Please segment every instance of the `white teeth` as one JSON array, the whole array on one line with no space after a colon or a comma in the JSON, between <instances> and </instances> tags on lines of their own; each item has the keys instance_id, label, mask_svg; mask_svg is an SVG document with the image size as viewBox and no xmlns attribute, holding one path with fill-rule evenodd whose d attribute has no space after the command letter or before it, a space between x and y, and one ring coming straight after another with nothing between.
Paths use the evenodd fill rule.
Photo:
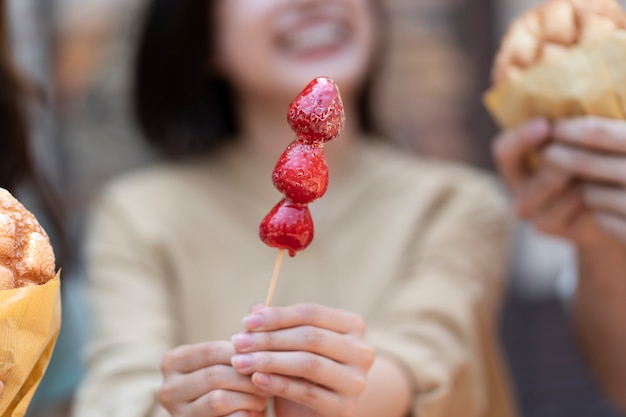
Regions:
<instances>
[{"instance_id":1,"label":"white teeth","mask_svg":"<svg viewBox=\"0 0 626 417\"><path fill-rule=\"evenodd\" d=\"M321 23L300 29L289 34L287 38L287 43L289 47L297 51L303 51L327 47L331 46L343 40L345 36L345 30L339 25L332 23Z\"/></svg>"}]
</instances>

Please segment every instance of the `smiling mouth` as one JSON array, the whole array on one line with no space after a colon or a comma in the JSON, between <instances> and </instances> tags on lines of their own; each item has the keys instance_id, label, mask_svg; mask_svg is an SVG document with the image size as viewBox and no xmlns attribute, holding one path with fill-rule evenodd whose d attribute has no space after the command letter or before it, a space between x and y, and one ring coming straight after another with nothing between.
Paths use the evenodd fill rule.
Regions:
<instances>
[{"instance_id":1,"label":"smiling mouth","mask_svg":"<svg viewBox=\"0 0 626 417\"><path fill-rule=\"evenodd\" d=\"M344 23L337 21L313 21L286 32L281 36L279 36L279 43L284 50L291 54L299 56L304 56L332 51L341 47L348 41L348 29Z\"/></svg>"}]
</instances>

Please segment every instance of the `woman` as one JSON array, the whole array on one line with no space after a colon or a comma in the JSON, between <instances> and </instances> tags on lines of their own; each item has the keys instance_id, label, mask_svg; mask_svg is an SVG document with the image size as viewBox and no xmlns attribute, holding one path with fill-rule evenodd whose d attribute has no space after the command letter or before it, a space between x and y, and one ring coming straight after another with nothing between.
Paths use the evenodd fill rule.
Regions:
<instances>
[{"instance_id":1,"label":"woman","mask_svg":"<svg viewBox=\"0 0 626 417\"><path fill-rule=\"evenodd\" d=\"M106 188L94 211L88 249L94 334L89 350L87 377L77 399L76 416L352 416L511 416L515 413L494 332L501 298L508 227L506 203L489 177L465 168L419 160L372 136L369 96L382 40L378 4L365 0L154 0L147 16L137 62L136 106L139 123L149 141L171 160L117 180ZM258 240L258 223L280 197L271 182L272 167L293 136L285 120L288 104L309 81L320 75L332 76L342 91L347 123L341 137L326 147L331 172L328 193L311 207L317 233L311 247L284 262L274 307L255 306L241 323L246 310L265 294L276 253Z\"/></svg>"},{"instance_id":2,"label":"woman","mask_svg":"<svg viewBox=\"0 0 626 417\"><path fill-rule=\"evenodd\" d=\"M503 176L511 186L519 215L532 222L541 231L570 241L577 250L577 284L571 307L572 318L581 349L607 395L622 411L626 412L626 327L624 319L626 312L626 124L622 121L584 117L560 120L552 125L545 120L535 120L500 134L494 143L494 152ZM539 169L532 171L523 163L528 152L537 152L543 161Z\"/></svg>"}]
</instances>

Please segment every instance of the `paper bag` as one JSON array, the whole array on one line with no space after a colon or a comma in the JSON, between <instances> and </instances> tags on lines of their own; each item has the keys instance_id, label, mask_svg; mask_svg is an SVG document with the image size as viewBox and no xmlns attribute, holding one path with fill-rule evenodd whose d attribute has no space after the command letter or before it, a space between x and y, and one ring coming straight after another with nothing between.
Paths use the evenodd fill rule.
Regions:
<instances>
[{"instance_id":1,"label":"paper bag","mask_svg":"<svg viewBox=\"0 0 626 417\"><path fill-rule=\"evenodd\" d=\"M48 365L61 326L61 302L59 273L55 278L42 285L0 291L0 380L4 382L4 388L0 396L0 417L23 417L45 371Z\"/></svg>"}]
</instances>

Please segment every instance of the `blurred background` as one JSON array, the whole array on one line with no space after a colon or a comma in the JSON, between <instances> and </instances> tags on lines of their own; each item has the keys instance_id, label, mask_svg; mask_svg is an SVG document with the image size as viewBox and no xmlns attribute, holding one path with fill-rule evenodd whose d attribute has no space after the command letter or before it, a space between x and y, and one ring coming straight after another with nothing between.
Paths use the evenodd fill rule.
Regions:
<instances>
[{"instance_id":1,"label":"blurred background","mask_svg":"<svg viewBox=\"0 0 626 417\"><path fill-rule=\"evenodd\" d=\"M9 0L15 54L20 67L35 85L40 99L32 108L30 126L33 142L43 170L66 204L69 213L68 230L75 243L74 250L80 255L85 213L100 185L112 176L150 161L155 157L143 144L131 119L129 102L130 72L138 29L147 0ZM489 87L489 71L498 40L511 17L536 2L529 0L384 0L390 21L390 58L377 92L380 117L389 128L389 137L417 154L467 163L489 170L493 169L489 146L496 129L481 104L481 95ZM587 373L573 343L567 316L567 296L571 286L559 277L572 261L571 249L562 242L539 235L521 222L517 227L509 273L510 289L502 321L502 335L523 414L528 417L614 416ZM54 362L33 404L29 417L66 416L73 389L80 377L80 355L71 355L63 370L54 369ZM75 337L65 331L56 350L65 349L68 344L80 345L87 330L78 325ZM79 267L75 279L82 280Z\"/></svg>"}]
</instances>

